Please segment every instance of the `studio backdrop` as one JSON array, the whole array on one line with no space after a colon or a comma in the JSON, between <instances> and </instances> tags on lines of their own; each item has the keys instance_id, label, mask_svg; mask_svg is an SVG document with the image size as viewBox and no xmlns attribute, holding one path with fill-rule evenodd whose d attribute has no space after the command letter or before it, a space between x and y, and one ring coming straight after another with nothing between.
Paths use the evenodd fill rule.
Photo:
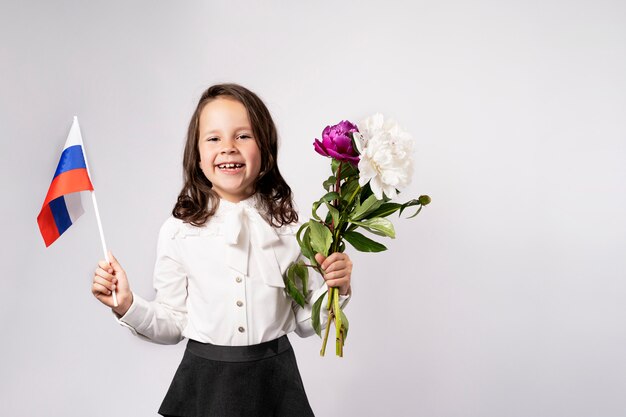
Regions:
<instances>
[{"instance_id":1,"label":"studio backdrop","mask_svg":"<svg viewBox=\"0 0 626 417\"><path fill-rule=\"evenodd\" d=\"M354 262L352 298L346 309L351 327L342 358L319 356L320 338L291 338L311 405L317 416L506 417L617 417L626 415L626 256L626 124L626 4L619 1L339 1L295 2L273 1L3 1L0 5L0 123L2 250L0 300L0 414L10 416L155 416L185 347L149 344L131 335L90 292L94 268L103 256L90 197L84 196L85 215L47 249L35 223L74 116L79 117L108 246L125 267L133 290L150 300L158 229L170 214L182 185L182 154L188 121L203 90L216 82L237 82L257 93L269 107L280 133L279 168L293 190L302 221L310 217L311 203L322 195L321 181L330 174L327 160L314 153L313 142L325 127L346 119L357 122L377 112L394 119L415 139L415 169L412 184L399 195L402 201L427 193L433 200L415 219L395 218L396 238L383 240L389 251L366 255L347 247Z\"/></svg>"}]
</instances>

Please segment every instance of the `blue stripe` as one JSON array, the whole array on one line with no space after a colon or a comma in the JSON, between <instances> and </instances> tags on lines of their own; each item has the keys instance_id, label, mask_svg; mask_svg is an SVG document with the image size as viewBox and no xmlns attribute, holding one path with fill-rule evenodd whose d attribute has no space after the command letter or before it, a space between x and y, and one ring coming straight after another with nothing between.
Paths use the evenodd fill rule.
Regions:
<instances>
[{"instance_id":1,"label":"blue stripe","mask_svg":"<svg viewBox=\"0 0 626 417\"><path fill-rule=\"evenodd\" d=\"M67 208L64 197L62 196L50 201L49 205L55 222L59 233L59 235L63 234L72 224Z\"/></svg>"},{"instance_id":2,"label":"blue stripe","mask_svg":"<svg viewBox=\"0 0 626 417\"><path fill-rule=\"evenodd\" d=\"M83 154L81 145L75 145L69 147L64 150L61 156L60 160L53 178L65 172L75 169L82 168L86 168L85 160Z\"/></svg>"}]
</instances>

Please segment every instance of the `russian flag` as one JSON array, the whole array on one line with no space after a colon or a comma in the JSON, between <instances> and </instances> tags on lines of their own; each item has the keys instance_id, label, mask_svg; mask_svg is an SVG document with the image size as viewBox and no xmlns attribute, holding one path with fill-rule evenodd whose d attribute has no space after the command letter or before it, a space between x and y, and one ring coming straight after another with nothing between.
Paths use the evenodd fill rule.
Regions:
<instances>
[{"instance_id":1,"label":"russian flag","mask_svg":"<svg viewBox=\"0 0 626 417\"><path fill-rule=\"evenodd\" d=\"M82 206L79 191L94 191L89 175L83 149L83 144L77 117L74 117L73 123L68 136L55 173L37 220L41 233L47 248L75 222L84 212Z\"/></svg>"}]
</instances>

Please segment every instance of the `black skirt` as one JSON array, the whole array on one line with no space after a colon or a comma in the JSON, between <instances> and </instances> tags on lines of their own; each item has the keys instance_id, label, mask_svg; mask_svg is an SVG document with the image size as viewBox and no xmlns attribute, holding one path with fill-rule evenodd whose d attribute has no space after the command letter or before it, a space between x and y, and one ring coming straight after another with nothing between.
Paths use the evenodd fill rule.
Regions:
<instances>
[{"instance_id":1,"label":"black skirt","mask_svg":"<svg viewBox=\"0 0 626 417\"><path fill-rule=\"evenodd\" d=\"M164 400L159 410L160 415L174 417L304 417L314 416L306 395L293 350L286 335L275 340L251 346L220 346L189 340L183 357Z\"/></svg>"}]
</instances>

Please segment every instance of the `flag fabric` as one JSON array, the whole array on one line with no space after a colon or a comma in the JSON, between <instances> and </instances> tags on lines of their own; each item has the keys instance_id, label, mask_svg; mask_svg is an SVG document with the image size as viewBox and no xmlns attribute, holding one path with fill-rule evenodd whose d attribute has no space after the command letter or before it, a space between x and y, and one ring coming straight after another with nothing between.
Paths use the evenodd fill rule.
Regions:
<instances>
[{"instance_id":1,"label":"flag fabric","mask_svg":"<svg viewBox=\"0 0 626 417\"><path fill-rule=\"evenodd\" d=\"M62 234L84 213L82 206L79 191L93 191L93 187L90 179L84 154L82 138L77 118L75 117L67 139L52 181L37 220L41 233L47 248Z\"/></svg>"}]
</instances>

